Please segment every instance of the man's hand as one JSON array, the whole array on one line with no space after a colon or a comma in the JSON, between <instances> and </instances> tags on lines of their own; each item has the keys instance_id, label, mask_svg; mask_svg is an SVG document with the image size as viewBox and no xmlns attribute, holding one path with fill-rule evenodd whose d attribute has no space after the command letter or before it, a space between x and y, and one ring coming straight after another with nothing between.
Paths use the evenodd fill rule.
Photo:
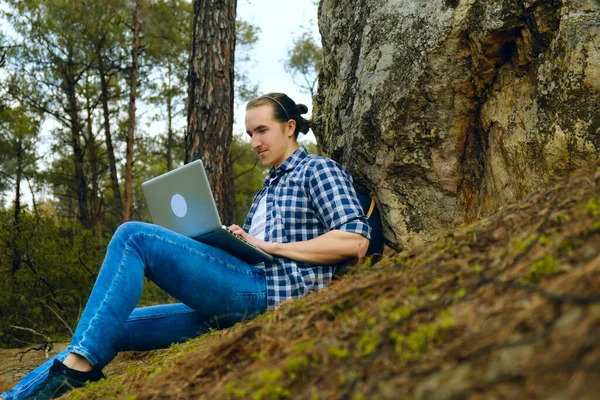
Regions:
<instances>
[{"instance_id":1,"label":"man's hand","mask_svg":"<svg viewBox=\"0 0 600 400\"><path fill-rule=\"evenodd\" d=\"M269 243L250 235L243 230L240 226L235 224L228 227L232 230L232 231L243 238L247 241L265 252L269 254L273 254L274 248L274 243Z\"/></svg>"}]
</instances>

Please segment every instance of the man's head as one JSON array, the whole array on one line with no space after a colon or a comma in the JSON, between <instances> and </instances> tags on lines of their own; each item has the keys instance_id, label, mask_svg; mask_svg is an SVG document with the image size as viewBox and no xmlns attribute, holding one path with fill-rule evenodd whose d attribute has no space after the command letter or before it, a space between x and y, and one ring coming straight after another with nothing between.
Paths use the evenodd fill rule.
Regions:
<instances>
[{"instance_id":1,"label":"man's head","mask_svg":"<svg viewBox=\"0 0 600 400\"><path fill-rule=\"evenodd\" d=\"M297 138L299 133L306 133L310 128L310 122L300 115L309 111L305 105L296 103L286 95L282 93L270 93L251 100L246 106L246 131L252 139L252 147L258 154L263 164L278 167L298 148Z\"/></svg>"}]
</instances>

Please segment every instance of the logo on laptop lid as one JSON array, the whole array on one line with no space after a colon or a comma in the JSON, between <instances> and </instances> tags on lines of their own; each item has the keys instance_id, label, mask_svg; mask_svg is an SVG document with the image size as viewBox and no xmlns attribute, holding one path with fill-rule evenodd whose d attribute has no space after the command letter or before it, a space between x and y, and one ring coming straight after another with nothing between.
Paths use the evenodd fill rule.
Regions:
<instances>
[{"instance_id":1,"label":"logo on laptop lid","mask_svg":"<svg viewBox=\"0 0 600 400\"><path fill-rule=\"evenodd\" d=\"M185 216L187 213L187 204L185 199L182 195L178 194L176 194L172 196L171 201L171 207L173 212L176 216L181 218Z\"/></svg>"}]
</instances>

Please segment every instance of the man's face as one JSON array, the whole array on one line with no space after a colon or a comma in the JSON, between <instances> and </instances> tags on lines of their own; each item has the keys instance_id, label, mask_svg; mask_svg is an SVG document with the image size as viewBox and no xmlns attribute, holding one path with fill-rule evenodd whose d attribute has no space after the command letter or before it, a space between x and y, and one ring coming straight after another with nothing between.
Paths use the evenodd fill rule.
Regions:
<instances>
[{"instance_id":1,"label":"man's face","mask_svg":"<svg viewBox=\"0 0 600 400\"><path fill-rule=\"evenodd\" d=\"M273 108L269 105L257 106L246 111L245 124L247 133L252 139L252 149L257 152L263 165L279 167L295 149L294 144L296 143L293 131L295 126L295 121L289 121L286 123L281 123L273 118Z\"/></svg>"}]
</instances>

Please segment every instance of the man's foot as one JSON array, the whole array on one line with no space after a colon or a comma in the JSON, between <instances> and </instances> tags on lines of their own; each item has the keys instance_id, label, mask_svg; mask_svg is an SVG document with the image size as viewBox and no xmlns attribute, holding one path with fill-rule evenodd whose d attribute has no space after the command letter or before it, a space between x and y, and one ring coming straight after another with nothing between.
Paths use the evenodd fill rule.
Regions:
<instances>
[{"instance_id":1,"label":"man's foot","mask_svg":"<svg viewBox=\"0 0 600 400\"><path fill-rule=\"evenodd\" d=\"M91 371L83 372L72 369L66 366L60 361L55 359L48 376L36 389L36 390L25 398L29 400L43 400L54 399L75 388L81 387L87 382L95 382L105 377L100 369L95 367Z\"/></svg>"}]
</instances>

